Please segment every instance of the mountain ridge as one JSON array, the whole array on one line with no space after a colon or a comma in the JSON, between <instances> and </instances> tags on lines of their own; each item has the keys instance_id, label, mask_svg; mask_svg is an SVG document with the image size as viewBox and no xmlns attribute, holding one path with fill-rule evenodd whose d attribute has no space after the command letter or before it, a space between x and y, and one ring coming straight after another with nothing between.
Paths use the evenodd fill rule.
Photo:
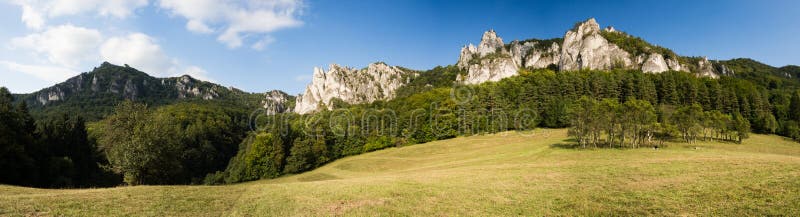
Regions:
<instances>
[{"instance_id":1,"label":"mountain ridge","mask_svg":"<svg viewBox=\"0 0 800 217\"><path fill-rule=\"evenodd\" d=\"M77 112L90 120L99 120L105 115L110 113L114 106L121 101L128 100L143 102L155 106L170 104L180 101L199 100L203 101L218 100L225 100L246 106L260 106L268 109L267 113L274 113L278 110L285 111L284 105L276 106L273 101L284 101L291 96L282 92L250 93L234 88L196 79L188 75L176 77L157 78L127 65L119 66L104 61L101 65L88 72L84 72L65 81L32 93L24 94L16 94L16 101L23 101L30 107L33 114L39 116L46 116L55 113L63 112L62 110Z\"/></svg>"},{"instance_id":2,"label":"mountain ridge","mask_svg":"<svg viewBox=\"0 0 800 217\"><path fill-rule=\"evenodd\" d=\"M435 80L441 86L442 79L433 78L441 75L423 72L438 70L417 71L376 61L361 69L331 64L327 70L315 67L312 79L303 92L295 96L276 90L259 93L252 93L196 79L188 75L166 78L156 78L129 66L119 66L104 62L100 66L60 83L29 94L15 94L17 99L24 101L35 111L44 110L64 104L80 104L67 106L80 108L101 107L99 114L106 114L114 104L122 100L139 100L156 105L168 104L177 100L226 100L237 99L266 110L268 114L291 112L302 114L311 113L320 109L331 109L337 99L349 104L370 103L375 101L392 99L405 85L432 86L415 81L415 79ZM777 79L800 79L800 66L792 65L775 67L747 58L737 58L729 60L709 60L704 57L680 56L670 49L659 46L609 26L601 29L594 17L573 25L562 38L514 40L506 44L493 29L484 32L478 46L470 44L463 46L455 66L458 70L451 84L476 84L495 81L517 75L520 69L550 68L556 71L629 69L652 73L659 73L667 71L683 71L704 77L734 76L759 80L765 79L753 77L772 76ZM113 99L98 102L96 97ZM73 103L84 100L89 103ZM439 69L455 70L447 67Z\"/></svg>"}]
</instances>

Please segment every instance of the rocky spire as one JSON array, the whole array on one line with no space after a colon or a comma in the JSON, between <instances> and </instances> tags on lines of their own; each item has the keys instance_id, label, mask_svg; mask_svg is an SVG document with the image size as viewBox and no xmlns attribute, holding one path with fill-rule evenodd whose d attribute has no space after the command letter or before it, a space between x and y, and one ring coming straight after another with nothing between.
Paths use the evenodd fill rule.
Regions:
<instances>
[{"instance_id":1,"label":"rocky spire","mask_svg":"<svg viewBox=\"0 0 800 217\"><path fill-rule=\"evenodd\" d=\"M478 52L481 56L485 56L487 54L496 52L498 48L502 48L504 44L502 39L495 34L497 33L493 30L489 30L484 33L482 37L481 41L478 47Z\"/></svg>"},{"instance_id":2,"label":"rocky spire","mask_svg":"<svg viewBox=\"0 0 800 217\"><path fill-rule=\"evenodd\" d=\"M561 57L559 65L560 70L600 69L609 69L615 67L622 67L627 68L633 65L629 54L615 45L608 42L600 33L600 26L593 17L583 22L577 24L569 31L565 34L561 52Z\"/></svg>"}]
</instances>

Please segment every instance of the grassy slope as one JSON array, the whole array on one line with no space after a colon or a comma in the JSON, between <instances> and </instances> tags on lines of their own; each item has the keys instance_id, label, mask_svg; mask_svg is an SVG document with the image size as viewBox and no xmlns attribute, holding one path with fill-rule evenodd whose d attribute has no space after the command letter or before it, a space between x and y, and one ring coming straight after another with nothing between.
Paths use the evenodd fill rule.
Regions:
<instances>
[{"instance_id":1,"label":"grassy slope","mask_svg":"<svg viewBox=\"0 0 800 217\"><path fill-rule=\"evenodd\" d=\"M227 186L144 186L81 190L48 190L0 186L0 214L85 215L155 215L159 214L192 216L247 215L321 215L341 214L365 216L431 215L586 215L604 214L631 215L649 214L662 215L693 215L800 214L800 145L776 136L754 135L742 145L727 143L674 144L662 150L645 149L631 150L609 149L585 150L563 148L567 130L538 130L531 135L522 135L516 132L461 138L381 151L342 159L311 172L293 176Z\"/></svg>"}]
</instances>

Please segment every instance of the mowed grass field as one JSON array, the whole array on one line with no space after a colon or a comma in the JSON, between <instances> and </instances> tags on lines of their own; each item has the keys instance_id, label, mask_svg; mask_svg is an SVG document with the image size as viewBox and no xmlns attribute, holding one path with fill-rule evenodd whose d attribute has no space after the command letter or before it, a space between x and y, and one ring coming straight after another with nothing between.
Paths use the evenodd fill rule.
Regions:
<instances>
[{"instance_id":1,"label":"mowed grass field","mask_svg":"<svg viewBox=\"0 0 800 217\"><path fill-rule=\"evenodd\" d=\"M674 143L663 149L570 149L565 129L541 129L531 132L512 132L459 138L379 151L342 159L307 173L279 178L224 186L144 186L73 190L51 190L0 186L0 215L71 216L318 216L342 215L363 216L454 216L655 215L708 216L777 215L800 216L800 144L775 136L753 135L742 144L711 142L692 144Z\"/></svg>"}]
</instances>

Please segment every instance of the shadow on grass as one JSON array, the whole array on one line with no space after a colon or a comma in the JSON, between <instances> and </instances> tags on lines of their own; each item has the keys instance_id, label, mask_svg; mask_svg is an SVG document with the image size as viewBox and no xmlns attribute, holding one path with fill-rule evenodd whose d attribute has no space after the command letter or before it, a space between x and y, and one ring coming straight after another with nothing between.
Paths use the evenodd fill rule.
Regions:
<instances>
[{"instance_id":1,"label":"shadow on grass","mask_svg":"<svg viewBox=\"0 0 800 217\"><path fill-rule=\"evenodd\" d=\"M569 149L581 149L581 147L576 143L558 143L554 144L552 144L551 143L550 148Z\"/></svg>"}]
</instances>

